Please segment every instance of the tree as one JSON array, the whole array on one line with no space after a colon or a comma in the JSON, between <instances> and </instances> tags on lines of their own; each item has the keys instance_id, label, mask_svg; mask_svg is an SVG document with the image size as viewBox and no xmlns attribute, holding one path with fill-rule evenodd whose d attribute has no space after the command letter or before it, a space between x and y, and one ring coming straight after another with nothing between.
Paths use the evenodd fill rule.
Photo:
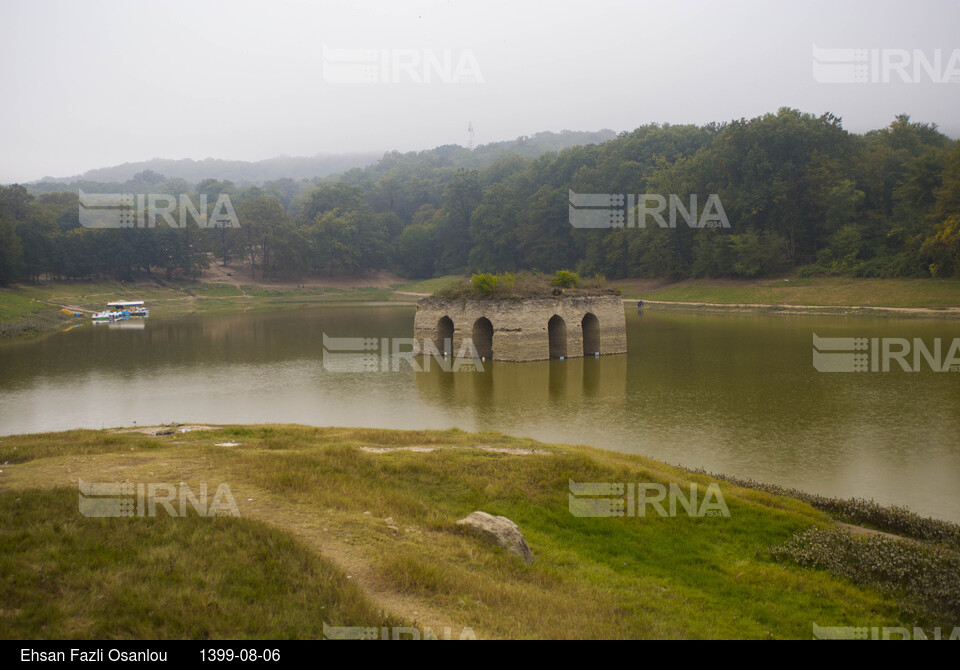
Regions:
<instances>
[{"instance_id":1,"label":"tree","mask_svg":"<svg viewBox=\"0 0 960 670\"><path fill-rule=\"evenodd\" d=\"M398 271L406 277L415 278L431 278L434 273L435 244L431 227L421 224L414 224L405 228L396 241L396 262Z\"/></svg>"},{"instance_id":2,"label":"tree","mask_svg":"<svg viewBox=\"0 0 960 670\"><path fill-rule=\"evenodd\" d=\"M514 192L508 187L498 183L483 191L482 203L473 210L470 220L469 235L472 247L469 256L469 264L471 269L482 272L499 272L516 270L519 262L518 237L517 233L519 214Z\"/></svg>"},{"instance_id":3,"label":"tree","mask_svg":"<svg viewBox=\"0 0 960 670\"><path fill-rule=\"evenodd\" d=\"M33 202L34 196L28 192L24 186L19 184L15 184L8 186L0 186L0 217L6 217L16 221L22 221L26 219L28 212L29 205Z\"/></svg>"},{"instance_id":4,"label":"tree","mask_svg":"<svg viewBox=\"0 0 960 670\"><path fill-rule=\"evenodd\" d=\"M437 263L441 272L454 272L467 267L471 245L469 232L470 220L473 211L482 199L481 182L477 170L458 170L444 190L442 200L442 212L438 218L435 230L439 258Z\"/></svg>"},{"instance_id":5,"label":"tree","mask_svg":"<svg viewBox=\"0 0 960 670\"><path fill-rule=\"evenodd\" d=\"M240 203L237 209L237 214L240 225L242 243L251 263L251 277L255 279L257 261L259 258L261 266L261 278L265 279L271 260L270 256L278 237L279 231L287 222L286 214L280 202L275 197L263 195L253 200Z\"/></svg>"},{"instance_id":6,"label":"tree","mask_svg":"<svg viewBox=\"0 0 960 670\"><path fill-rule=\"evenodd\" d=\"M0 285L7 285L19 279L21 268L20 263L22 251L20 240L15 231L13 222L0 219Z\"/></svg>"},{"instance_id":7,"label":"tree","mask_svg":"<svg viewBox=\"0 0 960 670\"><path fill-rule=\"evenodd\" d=\"M519 256L522 267L550 272L576 265L578 254L574 247L571 233L573 229L569 222L568 197L567 191L548 186L542 186L528 200L517 234Z\"/></svg>"},{"instance_id":8,"label":"tree","mask_svg":"<svg viewBox=\"0 0 960 670\"><path fill-rule=\"evenodd\" d=\"M343 211L337 209L324 213L318 214L314 223L309 232L314 248L314 256L318 268L327 270L332 275L338 270L356 273L361 268L361 254L357 239L359 228L359 214L354 211Z\"/></svg>"},{"instance_id":9,"label":"tree","mask_svg":"<svg viewBox=\"0 0 960 670\"><path fill-rule=\"evenodd\" d=\"M953 215L937 227L936 234L926 240L922 246L921 253L928 261L930 274L934 277L960 277L960 215Z\"/></svg>"}]
</instances>

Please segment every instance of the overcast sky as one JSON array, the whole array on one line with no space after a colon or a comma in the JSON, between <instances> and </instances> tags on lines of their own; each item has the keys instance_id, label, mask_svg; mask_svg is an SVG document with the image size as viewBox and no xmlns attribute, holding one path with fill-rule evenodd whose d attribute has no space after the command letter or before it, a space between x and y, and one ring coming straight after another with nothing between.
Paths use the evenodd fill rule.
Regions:
<instances>
[{"instance_id":1,"label":"overcast sky","mask_svg":"<svg viewBox=\"0 0 960 670\"><path fill-rule=\"evenodd\" d=\"M547 130L629 130L649 122L703 123L755 116L786 106L817 114L829 111L843 118L845 128L857 132L885 126L901 111L918 121L936 122L951 137L960 137L960 64L954 60L956 81L935 84L924 69L914 82L905 84L893 70L890 83L821 83L814 75L813 47L882 50L895 62L899 50L920 50L932 64L939 49L946 75L953 50L960 50L960 3L956 0L895 2L828 0L565 2L500 1L268 2L25 0L0 0L0 182L27 181L156 157L256 160L281 155L424 149L451 143L466 145L471 121L477 145ZM825 58L845 72L844 55ZM356 75L377 81L369 83L342 83ZM402 65L415 60L413 74Z\"/></svg>"}]
</instances>

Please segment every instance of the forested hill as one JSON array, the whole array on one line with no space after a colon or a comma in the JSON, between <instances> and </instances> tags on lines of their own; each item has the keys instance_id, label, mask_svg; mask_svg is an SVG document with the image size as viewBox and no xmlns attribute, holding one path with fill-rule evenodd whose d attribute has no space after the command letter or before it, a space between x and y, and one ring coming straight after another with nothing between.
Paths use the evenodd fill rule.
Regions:
<instances>
[{"instance_id":1,"label":"forested hill","mask_svg":"<svg viewBox=\"0 0 960 670\"><path fill-rule=\"evenodd\" d=\"M377 164L306 185L287 178L249 187L207 178L188 192L189 184L143 173L117 188L121 192L207 193L212 204L218 193L229 193L241 223L240 229L79 229L76 192L32 194L22 186L0 187L0 282L60 277L131 276L162 270L169 276L197 274L213 258L244 258L258 277L302 277L315 272L390 269L412 278L454 273L576 270L582 275L602 274L611 277L760 277L789 273L884 277L960 277L960 143L941 134L935 125L899 116L888 126L862 135L846 132L839 118L785 108L764 116L702 126L646 125L606 141L527 156L529 139L495 157L453 146L409 154L387 154ZM676 194L685 208L694 194L702 207L712 193L718 195L730 227L691 227L682 219L672 228L647 220L645 226L579 230L570 224L569 192L581 194Z\"/></svg>"}]
</instances>

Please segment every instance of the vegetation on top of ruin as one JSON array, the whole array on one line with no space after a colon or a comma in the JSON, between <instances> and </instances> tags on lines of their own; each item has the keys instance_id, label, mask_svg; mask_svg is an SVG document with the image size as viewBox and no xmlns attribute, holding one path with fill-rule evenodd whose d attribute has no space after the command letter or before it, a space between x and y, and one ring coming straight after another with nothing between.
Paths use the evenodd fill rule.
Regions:
<instances>
[{"instance_id":1,"label":"vegetation on top of ruin","mask_svg":"<svg viewBox=\"0 0 960 670\"><path fill-rule=\"evenodd\" d=\"M590 278L581 278L576 272L561 270L553 275L530 272L492 274L488 273L477 274L434 293L434 297L450 299L478 298L483 299L517 299L562 296L620 295L620 289L608 285L604 275L596 275Z\"/></svg>"}]
</instances>

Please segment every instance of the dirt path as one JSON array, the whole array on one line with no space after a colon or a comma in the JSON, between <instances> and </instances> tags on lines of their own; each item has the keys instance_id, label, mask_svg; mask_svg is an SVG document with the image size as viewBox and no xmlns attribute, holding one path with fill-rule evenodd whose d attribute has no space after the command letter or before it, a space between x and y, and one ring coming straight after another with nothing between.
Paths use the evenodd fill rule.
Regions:
<instances>
[{"instance_id":1,"label":"dirt path","mask_svg":"<svg viewBox=\"0 0 960 670\"><path fill-rule=\"evenodd\" d=\"M357 544L370 542L371 537L383 553L389 552L391 544L405 540L407 532L390 528L383 519L367 516L352 522L329 510L312 510L288 504L265 492L254 494L254 501L239 502L243 516L260 520L292 532L320 554L330 560L361 588L380 609L403 618L419 628L428 627L439 634L446 626L458 632L464 628L464 624L455 621L422 599L391 589L388 583L379 576L375 567ZM421 537L429 537L429 531L417 530Z\"/></svg>"}]
</instances>

